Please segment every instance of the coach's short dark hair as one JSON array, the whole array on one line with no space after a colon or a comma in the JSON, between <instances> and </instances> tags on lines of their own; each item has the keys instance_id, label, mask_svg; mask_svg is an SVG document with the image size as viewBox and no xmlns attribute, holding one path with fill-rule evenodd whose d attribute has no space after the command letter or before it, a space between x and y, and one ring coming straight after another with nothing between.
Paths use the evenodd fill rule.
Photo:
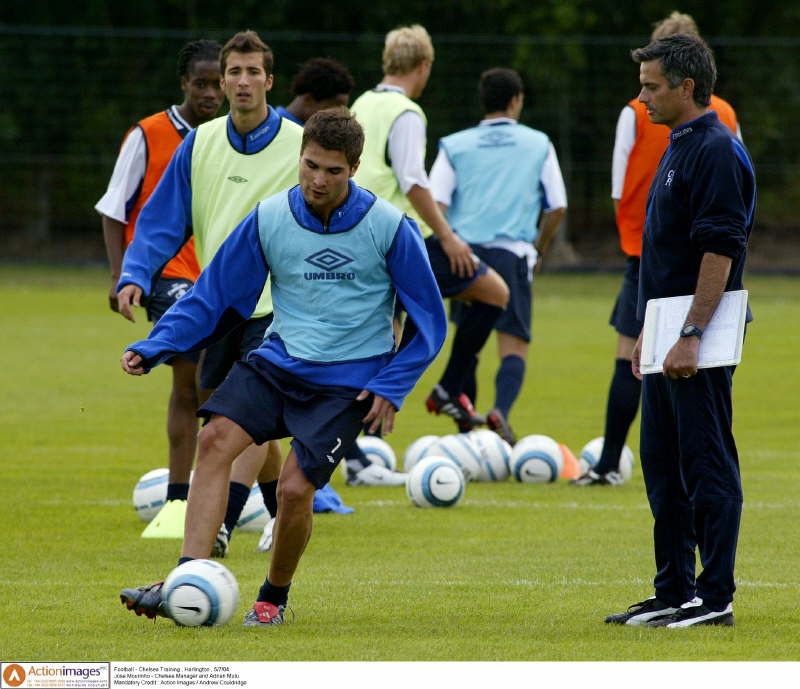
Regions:
<instances>
[{"instance_id":1,"label":"coach's short dark hair","mask_svg":"<svg viewBox=\"0 0 800 689\"><path fill-rule=\"evenodd\" d=\"M492 68L482 73L479 83L479 96L484 113L490 113L505 110L508 106L512 98L524 91L524 84L519 74L514 70L506 68Z\"/></svg>"},{"instance_id":2,"label":"coach's short dark hair","mask_svg":"<svg viewBox=\"0 0 800 689\"><path fill-rule=\"evenodd\" d=\"M322 57L310 58L303 64L293 80L291 90L294 95L310 94L316 102L330 99L342 94L350 94L354 86L354 79L347 68L335 59Z\"/></svg>"},{"instance_id":3,"label":"coach's short dark hair","mask_svg":"<svg viewBox=\"0 0 800 689\"><path fill-rule=\"evenodd\" d=\"M263 53L263 64L265 71L268 75L272 74L274 58L271 48L263 42L257 33L251 30L245 30L237 33L224 45L220 54L220 65L223 76L225 72L227 57L231 52L248 53L252 53L259 52Z\"/></svg>"},{"instance_id":4,"label":"coach's short dark hair","mask_svg":"<svg viewBox=\"0 0 800 689\"><path fill-rule=\"evenodd\" d=\"M632 59L637 63L660 60L663 73L671 88L676 88L684 79L689 78L694 80L693 100L700 106L707 107L715 85L717 73L713 53L703 39L698 36L686 34L674 34L654 41L642 48L631 51Z\"/></svg>"},{"instance_id":5,"label":"coach's short dark hair","mask_svg":"<svg viewBox=\"0 0 800 689\"><path fill-rule=\"evenodd\" d=\"M354 115L344 106L320 110L312 115L306 123L304 127L301 148L301 155L309 142L314 142L326 150L341 151L345 154L348 164L352 167L359 161L364 145L364 132Z\"/></svg>"},{"instance_id":6,"label":"coach's short dark hair","mask_svg":"<svg viewBox=\"0 0 800 689\"><path fill-rule=\"evenodd\" d=\"M219 43L215 41L206 39L201 39L185 44L181 50L178 57L177 68L178 76L183 77L188 76L195 63L204 61L219 62L221 47Z\"/></svg>"}]
</instances>

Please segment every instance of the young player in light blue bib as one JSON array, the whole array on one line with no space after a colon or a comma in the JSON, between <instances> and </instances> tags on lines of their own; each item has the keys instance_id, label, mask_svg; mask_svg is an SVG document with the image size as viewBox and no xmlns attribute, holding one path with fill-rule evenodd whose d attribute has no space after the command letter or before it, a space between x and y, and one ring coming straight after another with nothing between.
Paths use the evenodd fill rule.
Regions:
<instances>
[{"instance_id":1,"label":"young player in light blue bib","mask_svg":"<svg viewBox=\"0 0 800 689\"><path fill-rule=\"evenodd\" d=\"M441 348L446 332L444 309L421 237L413 222L387 202L352 182L363 144L363 132L353 116L343 109L321 111L310 118L304 131L300 163L300 185L262 201L235 229L192 289L161 321L146 340L132 344L121 358L124 371L139 376L178 351L201 349L250 315L269 275L271 282L275 318L262 345L234 370L197 414L209 420L200 433L197 467L189 498L186 533L180 562L208 557L225 505L225 485L233 458L248 443L292 436L292 449L282 469L278 487L278 508L269 573L244 621L248 627L282 623L291 581L311 532L313 491L325 485L364 423L390 431L403 400ZM122 591L122 601L141 614L165 616L160 584ZM395 350L392 323L395 298L400 297L419 331L400 351Z\"/></svg>"}]
</instances>

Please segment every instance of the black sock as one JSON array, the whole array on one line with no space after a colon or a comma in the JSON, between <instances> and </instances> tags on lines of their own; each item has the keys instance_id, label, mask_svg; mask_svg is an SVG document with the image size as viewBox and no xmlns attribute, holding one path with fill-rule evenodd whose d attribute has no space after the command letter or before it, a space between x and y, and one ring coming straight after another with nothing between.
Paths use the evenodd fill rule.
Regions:
<instances>
[{"instance_id":1,"label":"black sock","mask_svg":"<svg viewBox=\"0 0 800 689\"><path fill-rule=\"evenodd\" d=\"M510 355L503 358L495 379L495 406L507 420L512 407L522 387L526 366L525 360L517 355Z\"/></svg>"},{"instance_id":2,"label":"black sock","mask_svg":"<svg viewBox=\"0 0 800 689\"><path fill-rule=\"evenodd\" d=\"M360 466L360 469L356 469L357 471L366 467L371 463L356 441L352 445L344 454L349 467L353 467Z\"/></svg>"},{"instance_id":3,"label":"black sock","mask_svg":"<svg viewBox=\"0 0 800 689\"><path fill-rule=\"evenodd\" d=\"M470 400L475 407L477 407L477 378L476 374L478 362L478 358L475 354L472 359L472 364L463 381L462 386L462 391Z\"/></svg>"},{"instance_id":4,"label":"black sock","mask_svg":"<svg viewBox=\"0 0 800 689\"><path fill-rule=\"evenodd\" d=\"M285 605L288 599L288 594L291 584L284 587L273 586L266 578L264 583L260 589L257 597L257 601L267 602L276 606Z\"/></svg>"},{"instance_id":5,"label":"black sock","mask_svg":"<svg viewBox=\"0 0 800 689\"><path fill-rule=\"evenodd\" d=\"M251 489L244 484L231 481L229 487L229 495L227 509L224 522L227 529L229 538L231 537L244 507L249 497Z\"/></svg>"},{"instance_id":6,"label":"black sock","mask_svg":"<svg viewBox=\"0 0 800 689\"><path fill-rule=\"evenodd\" d=\"M270 515L271 519L275 517L277 513L277 487L278 481L275 480L258 484L261 491L265 506Z\"/></svg>"},{"instance_id":7,"label":"black sock","mask_svg":"<svg viewBox=\"0 0 800 689\"><path fill-rule=\"evenodd\" d=\"M178 561L178 566L179 566L195 559L196 558L188 557L180 557Z\"/></svg>"},{"instance_id":8,"label":"black sock","mask_svg":"<svg viewBox=\"0 0 800 689\"><path fill-rule=\"evenodd\" d=\"M474 302L465 312L464 317L454 336L450 357L439 383L451 396L458 396L462 391L463 384L468 374L473 358L477 356L488 338L497 319L504 310L499 307L481 302Z\"/></svg>"},{"instance_id":9,"label":"black sock","mask_svg":"<svg viewBox=\"0 0 800 689\"><path fill-rule=\"evenodd\" d=\"M600 458L593 470L599 474L618 469L620 455L624 446L630 427L636 416L639 405L642 383L632 373L630 361L626 359L616 359L615 368L609 391L606 414L605 437L603 450Z\"/></svg>"},{"instance_id":10,"label":"black sock","mask_svg":"<svg viewBox=\"0 0 800 689\"><path fill-rule=\"evenodd\" d=\"M169 483L167 489L167 494L166 501L177 500L188 500L189 484L187 483Z\"/></svg>"}]
</instances>

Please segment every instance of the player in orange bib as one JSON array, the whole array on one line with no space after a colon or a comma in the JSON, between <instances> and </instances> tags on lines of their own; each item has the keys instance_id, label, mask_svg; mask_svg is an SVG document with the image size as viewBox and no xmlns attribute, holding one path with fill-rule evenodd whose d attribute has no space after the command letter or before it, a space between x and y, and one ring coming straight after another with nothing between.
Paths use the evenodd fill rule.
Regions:
<instances>
[{"instance_id":1,"label":"player in orange bib","mask_svg":"<svg viewBox=\"0 0 800 689\"><path fill-rule=\"evenodd\" d=\"M641 248L648 194L659 162L669 142L669 127L651 122L644 104L633 98L623 109L617 123L612 166L612 195L621 247L627 258L623 283L612 312L610 323L618 333L615 367L608 395L603 451L595 466L588 469L584 475L572 481L573 485L619 485L624 481L619 469L619 460L630 428L638 411L641 393L641 383L631 372L631 355L643 324L636 316ZM691 16L675 12L657 23L650 39L655 40L677 33L699 35L697 25ZM735 111L727 102L712 94L709 108L716 112L720 121L741 138Z\"/></svg>"},{"instance_id":2,"label":"player in orange bib","mask_svg":"<svg viewBox=\"0 0 800 689\"><path fill-rule=\"evenodd\" d=\"M116 292L124 251L133 238L136 222L141 210L156 187L175 150L191 130L216 116L224 98L220 84L219 54L221 47L216 41L198 40L185 44L178 57L178 74L185 101L143 119L128 131L123 141L107 190L95 207L101 215L107 254L111 270L111 287L108 298L111 310L119 312ZM167 415L167 432L169 444L169 477L167 500L187 500L189 478L195 454L198 426L195 411L198 405L196 386L197 354L186 354L171 359L172 386ZM146 304L148 319L155 323L171 305L191 288L200 272L191 237L178 254L163 267L152 294Z\"/></svg>"}]
</instances>

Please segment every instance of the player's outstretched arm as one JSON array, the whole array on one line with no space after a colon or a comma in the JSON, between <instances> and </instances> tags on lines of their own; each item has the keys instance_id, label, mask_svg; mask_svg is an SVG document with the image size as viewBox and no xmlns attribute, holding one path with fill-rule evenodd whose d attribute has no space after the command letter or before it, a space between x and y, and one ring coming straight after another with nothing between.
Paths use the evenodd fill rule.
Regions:
<instances>
[{"instance_id":1,"label":"player's outstretched arm","mask_svg":"<svg viewBox=\"0 0 800 689\"><path fill-rule=\"evenodd\" d=\"M257 210L254 210L242 221L221 246L211 263L201 274L194 286L165 313L154 327L147 339L134 343L127 348L141 354L144 372L180 353L199 351L222 337L233 328L247 320L252 314L265 285L269 271L259 239Z\"/></svg>"},{"instance_id":2,"label":"player's outstretched arm","mask_svg":"<svg viewBox=\"0 0 800 689\"><path fill-rule=\"evenodd\" d=\"M118 293L126 284L134 284L140 287L144 295L149 295L154 278L180 250L189 238L187 231L192 225L191 159L195 134L194 129L178 147L154 191L142 209L137 221L133 239L125 252L117 288Z\"/></svg>"}]
</instances>

